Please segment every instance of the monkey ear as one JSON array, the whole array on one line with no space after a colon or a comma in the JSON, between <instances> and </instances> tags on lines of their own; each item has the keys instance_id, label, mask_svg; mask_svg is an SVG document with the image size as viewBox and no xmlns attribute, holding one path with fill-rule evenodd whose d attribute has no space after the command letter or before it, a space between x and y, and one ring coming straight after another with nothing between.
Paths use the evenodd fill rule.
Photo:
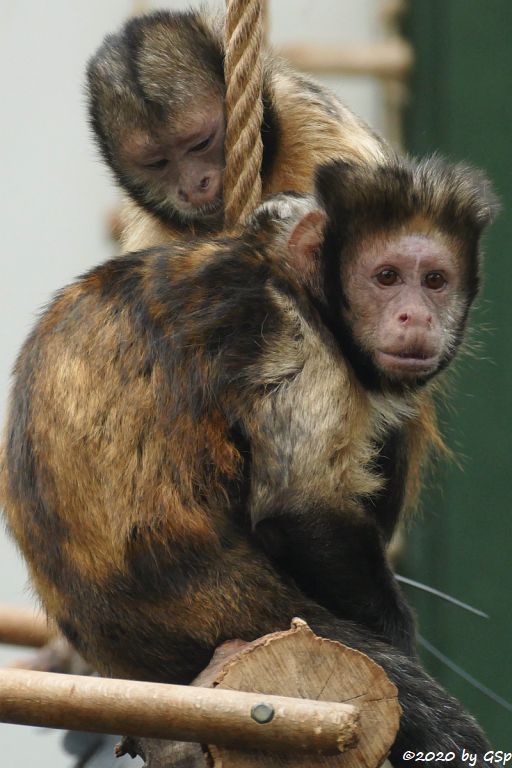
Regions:
<instances>
[{"instance_id":1,"label":"monkey ear","mask_svg":"<svg viewBox=\"0 0 512 768\"><path fill-rule=\"evenodd\" d=\"M326 213L318 208L303 216L293 229L288 240L288 250L293 264L299 275L307 280L312 278L317 269L318 256L324 240L324 232L327 219Z\"/></svg>"}]
</instances>

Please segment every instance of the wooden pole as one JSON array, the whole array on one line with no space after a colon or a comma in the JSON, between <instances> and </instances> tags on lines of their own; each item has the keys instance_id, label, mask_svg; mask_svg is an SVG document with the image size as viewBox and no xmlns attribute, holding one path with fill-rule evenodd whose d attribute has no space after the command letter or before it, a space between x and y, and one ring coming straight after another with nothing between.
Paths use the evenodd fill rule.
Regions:
<instances>
[{"instance_id":1,"label":"wooden pole","mask_svg":"<svg viewBox=\"0 0 512 768\"><path fill-rule=\"evenodd\" d=\"M358 722L358 709L352 705L228 690L192 687L8 669L0 672L0 722L109 733L125 733L145 737L216 744L241 749L255 749L298 753L307 752L337 754L357 742Z\"/></svg>"},{"instance_id":2,"label":"wooden pole","mask_svg":"<svg viewBox=\"0 0 512 768\"><path fill-rule=\"evenodd\" d=\"M45 616L41 613L37 613L32 609L9 605L0 605L0 643L20 646L37 647L42 647L49 641L54 633L49 625Z\"/></svg>"},{"instance_id":3,"label":"wooden pole","mask_svg":"<svg viewBox=\"0 0 512 768\"><path fill-rule=\"evenodd\" d=\"M339 74L372 76L382 79L393 79L402 80L406 78L410 72L413 64L413 52L411 46L403 39L395 38L388 41L343 46L304 44L299 44L284 46L279 51L280 55L289 60L292 65L302 70L318 74Z\"/></svg>"}]
</instances>

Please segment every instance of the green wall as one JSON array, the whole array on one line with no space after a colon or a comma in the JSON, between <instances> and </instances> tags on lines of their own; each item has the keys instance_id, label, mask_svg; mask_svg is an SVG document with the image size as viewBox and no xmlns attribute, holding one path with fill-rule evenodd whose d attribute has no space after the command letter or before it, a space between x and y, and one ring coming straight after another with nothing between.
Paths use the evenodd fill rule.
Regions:
<instances>
[{"instance_id":1,"label":"green wall","mask_svg":"<svg viewBox=\"0 0 512 768\"><path fill-rule=\"evenodd\" d=\"M485 287L473 317L473 354L462 359L450 387L450 401L442 407L443 431L450 446L456 451L461 466L437 466L423 500L423 513L410 534L405 572L473 604L491 614L486 621L407 588L407 592L418 613L421 634L491 689L512 702L512 229L512 0L410 0L405 30L416 50L416 66L412 81L407 123L408 149L418 155L437 150L450 158L468 161L487 170L501 198L504 209L486 239ZM512 716L426 654L423 660L434 675L472 710L497 748L512 751Z\"/></svg>"}]
</instances>

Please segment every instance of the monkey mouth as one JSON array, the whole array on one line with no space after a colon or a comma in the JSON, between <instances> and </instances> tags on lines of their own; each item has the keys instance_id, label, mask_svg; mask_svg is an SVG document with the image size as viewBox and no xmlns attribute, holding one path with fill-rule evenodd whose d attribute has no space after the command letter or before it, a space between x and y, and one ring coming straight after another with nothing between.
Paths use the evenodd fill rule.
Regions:
<instances>
[{"instance_id":1,"label":"monkey mouth","mask_svg":"<svg viewBox=\"0 0 512 768\"><path fill-rule=\"evenodd\" d=\"M439 354L432 354L430 350L414 349L393 351L378 350L378 355L379 361L383 368L387 370L405 373L420 374L424 374L429 373L437 367L439 360Z\"/></svg>"},{"instance_id":2,"label":"monkey mouth","mask_svg":"<svg viewBox=\"0 0 512 768\"><path fill-rule=\"evenodd\" d=\"M180 214L183 218L192 220L195 219L202 219L215 217L223 210L223 200L222 195L220 195L210 202L201 206L185 205L179 207Z\"/></svg>"}]
</instances>

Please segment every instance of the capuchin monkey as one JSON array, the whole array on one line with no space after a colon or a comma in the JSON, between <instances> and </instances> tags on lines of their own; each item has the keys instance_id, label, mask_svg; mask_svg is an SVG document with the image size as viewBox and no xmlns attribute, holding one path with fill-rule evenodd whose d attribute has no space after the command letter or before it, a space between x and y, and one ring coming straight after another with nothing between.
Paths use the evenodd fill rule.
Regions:
<instances>
[{"instance_id":1,"label":"capuchin monkey","mask_svg":"<svg viewBox=\"0 0 512 768\"><path fill-rule=\"evenodd\" d=\"M187 684L207 665L215 648L230 638L252 639L288 627L293 616L303 617L315 632L365 652L384 668L397 687L403 716L390 761L400 767L404 750L454 752L453 765L462 766L462 748L478 753L480 767L488 744L474 720L426 674L411 654L413 629L410 614L386 561L384 546L392 525L371 502L386 489L387 478L379 470L378 445L412 415L436 376L451 363L463 338L468 314L479 285L479 240L495 205L481 174L434 159L419 162L392 159L377 167L334 162L319 169L315 196L282 193L261 205L242 232L183 241L107 261L59 292L32 331L17 360L7 425L0 493L10 530L28 562L32 580L49 615L86 660L105 675ZM281 540L269 547L276 530Z\"/></svg>"},{"instance_id":2,"label":"capuchin monkey","mask_svg":"<svg viewBox=\"0 0 512 768\"><path fill-rule=\"evenodd\" d=\"M117 34L110 35L89 62L87 74L90 122L101 152L122 188L132 200L125 213L122 248L127 251L159 245L180 236L222 229L223 220L223 185L225 118L224 103L225 89L223 69L224 55L222 25L201 11L178 12L160 11L130 20ZM264 194L286 191L312 192L315 167L321 162L334 158L373 164L383 160L389 151L384 142L325 88L291 70L275 56L263 54L263 100L264 104L262 185Z\"/></svg>"}]
</instances>

